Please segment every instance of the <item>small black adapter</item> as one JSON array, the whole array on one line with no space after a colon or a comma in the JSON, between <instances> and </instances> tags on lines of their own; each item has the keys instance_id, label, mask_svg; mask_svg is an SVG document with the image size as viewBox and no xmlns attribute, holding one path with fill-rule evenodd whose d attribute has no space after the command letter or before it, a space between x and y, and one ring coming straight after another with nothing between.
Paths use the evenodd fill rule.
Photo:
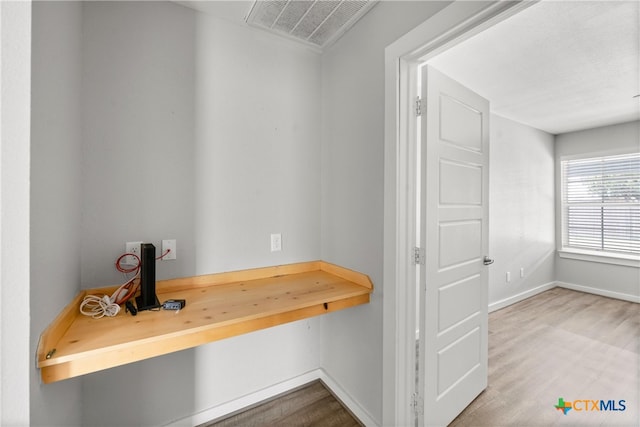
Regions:
<instances>
[{"instance_id":1,"label":"small black adapter","mask_svg":"<svg viewBox=\"0 0 640 427\"><path fill-rule=\"evenodd\" d=\"M171 299L166 301L162 304L162 308L166 310L179 310L185 307L186 305L186 300L182 299Z\"/></svg>"},{"instance_id":2,"label":"small black adapter","mask_svg":"<svg viewBox=\"0 0 640 427\"><path fill-rule=\"evenodd\" d=\"M125 305L126 309L124 310L130 312L132 316L136 316L137 314L137 310L131 301L126 301Z\"/></svg>"}]
</instances>

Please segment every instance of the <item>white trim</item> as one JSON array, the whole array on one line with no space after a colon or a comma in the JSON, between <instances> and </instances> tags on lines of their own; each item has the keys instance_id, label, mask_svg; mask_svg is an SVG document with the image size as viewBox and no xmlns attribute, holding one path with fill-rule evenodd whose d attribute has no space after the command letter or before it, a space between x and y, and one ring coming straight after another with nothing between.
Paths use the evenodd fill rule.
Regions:
<instances>
[{"instance_id":1,"label":"white trim","mask_svg":"<svg viewBox=\"0 0 640 427\"><path fill-rule=\"evenodd\" d=\"M320 379L324 384L359 421L367 427L378 427L378 425L368 411L351 397L327 372L320 368Z\"/></svg>"},{"instance_id":2,"label":"white trim","mask_svg":"<svg viewBox=\"0 0 640 427\"><path fill-rule=\"evenodd\" d=\"M416 271L411 262L410 250L415 240L412 222L407 218L416 211L408 208L414 192L412 181L408 180L407 171L412 162L406 151L408 146L396 142L403 140L400 136L400 120L399 91L408 89L400 87L401 60L397 57L385 60L385 154L384 231L383 326L383 425L412 425L410 405L411 392L407 392L411 383L404 374L410 365L407 359L411 357L405 344L414 338L410 331L415 329L415 320L408 315L406 301L410 299L411 287L406 285L413 282L409 270Z\"/></svg>"},{"instance_id":3,"label":"white trim","mask_svg":"<svg viewBox=\"0 0 640 427\"><path fill-rule=\"evenodd\" d=\"M556 162L556 175L559 179L556 185L557 194L556 198L557 216L561 219L556 224L557 250L559 257L564 258L640 268L640 256L629 252L623 253L609 252L590 249L584 249L567 245L568 239L568 208L575 206L579 207L583 206L600 208L608 206L625 208L636 205L632 203L608 203L604 201L588 203L582 202L571 203L566 200L567 181L565 164L575 161L588 160L598 161L605 158L630 156L637 153L632 150L624 148L621 149L611 149L592 151L571 155L562 155ZM590 170L595 173L595 169Z\"/></svg>"},{"instance_id":4,"label":"white trim","mask_svg":"<svg viewBox=\"0 0 640 427\"><path fill-rule=\"evenodd\" d=\"M617 299L636 303L640 303L640 295L634 295L611 291L592 287L557 281L555 286L568 289L602 296Z\"/></svg>"},{"instance_id":5,"label":"white trim","mask_svg":"<svg viewBox=\"0 0 640 427\"><path fill-rule=\"evenodd\" d=\"M331 377L323 369L319 368L301 375L222 404L170 422L164 426L171 427L177 427L194 426L227 416L237 412L241 412L247 408L320 379L324 384L358 420L368 427L378 427L371 414L358 403Z\"/></svg>"},{"instance_id":6,"label":"white trim","mask_svg":"<svg viewBox=\"0 0 640 427\"><path fill-rule=\"evenodd\" d=\"M579 160L600 157L616 156L621 155L632 154L637 152L634 148L624 147L619 148L610 148L579 153L570 154L566 154L559 157L558 161Z\"/></svg>"},{"instance_id":7,"label":"white trim","mask_svg":"<svg viewBox=\"0 0 640 427\"><path fill-rule=\"evenodd\" d=\"M30 425L32 400L39 402L42 391L31 377L37 374L35 370L35 355L30 348L31 311L30 292L37 288L31 284L30 262L30 176L31 121L32 9L31 0L13 2L0 0L0 256L0 425Z\"/></svg>"},{"instance_id":8,"label":"white trim","mask_svg":"<svg viewBox=\"0 0 640 427\"><path fill-rule=\"evenodd\" d=\"M563 193L562 162L570 160L577 160L598 157L602 157L635 153L637 150L633 147L623 147L619 148L609 148L598 150L594 150L578 153L560 155L556 155L555 164L555 186L556 192L555 199L556 221L556 248L559 253L568 249L563 247L564 223L563 201L562 191ZM579 133L592 131L592 129L576 131L570 133ZM591 259L591 260L582 258L582 260L600 262L605 262ZM581 258L567 256L566 258L580 259ZM627 123L617 124L612 126L619 126ZM634 123L634 121L628 123Z\"/></svg>"},{"instance_id":9,"label":"white trim","mask_svg":"<svg viewBox=\"0 0 640 427\"><path fill-rule=\"evenodd\" d=\"M636 303L640 303L640 295L634 295L617 292L586 286L557 281L555 281L541 285L518 294L489 304L489 311L490 313L501 309L529 298L546 291L558 287L577 291L622 300Z\"/></svg>"},{"instance_id":10,"label":"white trim","mask_svg":"<svg viewBox=\"0 0 640 427\"><path fill-rule=\"evenodd\" d=\"M415 363L410 363L415 357L415 316L410 315L415 299L415 281L415 269L410 258L411 242L415 241L415 223L408 222L411 216L415 216L414 201L411 195L415 193L415 181L413 176L408 176L408 170L413 160L408 155L411 143L407 137L408 132L406 128L408 104L405 96L408 86L406 77L417 63L529 7L536 2L460 2L456 1L403 36L385 49L385 169L384 202L383 323L383 425L413 425L414 416L411 406L411 396L415 386Z\"/></svg>"},{"instance_id":11,"label":"white trim","mask_svg":"<svg viewBox=\"0 0 640 427\"><path fill-rule=\"evenodd\" d=\"M496 311L511 305L529 298L546 291L552 289L556 287L556 282L550 282L512 296L489 304L488 309L489 313Z\"/></svg>"},{"instance_id":12,"label":"white trim","mask_svg":"<svg viewBox=\"0 0 640 427\"><path fill-rule=\"evenodd\" d=\"M591 262L595 262L640 268L640 257L629 255L606 253L601 253L594 251L580 251L578 250L565 248L557 251L559 257L564 258L573 259Z\"/></svg>"},{"instance_id":13,"label":"white trim","mask_svg":"<svg viewBox=\"0 0 640 427\"><path fill-rule=\"evenodd\" d=\"M288 380L273 385L241 397L176 420L175 420L164 425L168 427L172 427L195 426L201 424L223 417L284 393L311 382L322 378L322 374L321 369L317 369Z\"/></svg>"}]
</instances>

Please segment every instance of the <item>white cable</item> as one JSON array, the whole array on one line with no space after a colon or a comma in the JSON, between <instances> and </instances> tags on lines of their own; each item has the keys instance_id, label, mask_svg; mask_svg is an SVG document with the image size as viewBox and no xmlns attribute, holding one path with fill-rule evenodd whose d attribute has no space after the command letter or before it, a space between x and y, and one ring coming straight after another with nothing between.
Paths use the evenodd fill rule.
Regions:
<instances>
[{"instance_id":1,"label":"white cable","mask_svg":"<svg viewBox=\"0 0 640 427\"><path fill-rule=\"evenodd\" d=\"M130 279L128 278L126 273L123 272L126 282L115 290L111 296L105 295L101 297L94 295L89 295L85 296L79 307L81 314L97 319L107 316L108 317L114 317L120 312L120 305L125 302L124 298L133 290L134 284L134 280L138 277L139 273L137 273Z\"/></svg>"},{"instance_id":2,"label":"white cable","mask_svg":"<svg viewBox=\"0 0 640 427\"><path fill-rule=\"evenodd\" d=\"M110 317L116 316L120 310L120 306L112 302L111 298L107 295L100 297L93 295L86 295L84 298L80 306L80 312L84 315L97 319L101 318L105 316Z\"/></svg>"}]
</instances>

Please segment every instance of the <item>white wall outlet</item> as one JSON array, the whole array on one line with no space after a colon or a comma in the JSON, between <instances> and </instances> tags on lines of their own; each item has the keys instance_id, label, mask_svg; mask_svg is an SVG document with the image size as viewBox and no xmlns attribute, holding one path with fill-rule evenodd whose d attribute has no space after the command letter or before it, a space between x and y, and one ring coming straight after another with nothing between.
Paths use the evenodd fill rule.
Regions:
<instances>
[{"instance_id":1,"label":"white wall outlet","mask_svg":"<svg viewBox=\"0 0 640 427\"><path fill-rule=\"evenodd\" d=\"M524 278L524 268L520 268L520 278Z\"/></svg>"},{"instance_id":2,"label":"white wall outlet","mask_svg":"<svg viewBox=\"0 0 640 427\"><path fill-rule=\"evenodd\" d=\"M507 283L511 282L511 274L510 272L506 272L506 281Z\"/></svg>"},{"instance_id":3,"label":"white wall outlet","mask_svg":"<svg viewBox=\"0 0 640 427\"><path fill-rule=\"evenodd\" d=\"M134 242L126 242L125 247L125 253L129 253L137 255L139 258L141 255L141 247L142 241L138 241ZM132 256L127 256L123 258L122 264L129 265L134 266L140 262Z\"/></svg>"},{"instance_id":4,"label":"white wall outlet","mask_svg":"<svg viewBox=\"0 0 640 427\"><path fill-rule=\"evenodd\" d=\"M162 248L161 253L163 261L168 260L173 260L177 259L177 245L175 239L170 239L166 240L162 240Z\"/></svg>"},{"instance_id":5,"label":"white wall outlet","mask_svg":"<svg viewBox=\"0 0 640 427\"><path fill-rule=\"evenodd\" d=\"M282 237L280 233L275 233L277 234L271 234L271 252L277 252L282 250Z\"/></svg>"}]
</instances>

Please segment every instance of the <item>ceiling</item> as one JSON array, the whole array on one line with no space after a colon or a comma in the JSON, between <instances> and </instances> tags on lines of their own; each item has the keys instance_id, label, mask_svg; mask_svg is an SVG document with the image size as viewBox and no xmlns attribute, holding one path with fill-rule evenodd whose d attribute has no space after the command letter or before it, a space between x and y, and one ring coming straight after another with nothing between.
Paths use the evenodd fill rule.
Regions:
<instances>
[{"instance_id":1,"label":"ceiling","mask_svg":"<svg viewBox=\"0 0 640 427\"><path fill-rule=\"evenodd\" d=\"M254 3L253 0L216 1L212 0L206 1L201 1L186 0L184 1L174 1L174 2L193 9L233 22L241 24L245 24L245 19L248 15Z\"/></svg>"},{"instance_id":2,"label":"ceiling","mask_svg":"<svg viewBox=\"0 0 640 427\"><path fill-rule=\"evenodd\" d=\"M447 50L428 63L491 101L492 112L502 116L554 134L563 133L640 119L640 97L632 98L640 93L640 1L563 1L543 0L508 19ZM183 5L243 25L255 1L176 1Z\"/></svg>"},{"instance_id":3,"label":"ceiling","mask_svg":"<svg viewBox=\"0 0 640 427\"><path fill-rule=\"evenodd\" d=\"M565 1L542 1L442 53L428 63L489 100L494 113L551 133L557 134L640 119L640 97L633 98L640 93L640 2L605 1L589 2Z\"/></svg>"}]
</instances>

